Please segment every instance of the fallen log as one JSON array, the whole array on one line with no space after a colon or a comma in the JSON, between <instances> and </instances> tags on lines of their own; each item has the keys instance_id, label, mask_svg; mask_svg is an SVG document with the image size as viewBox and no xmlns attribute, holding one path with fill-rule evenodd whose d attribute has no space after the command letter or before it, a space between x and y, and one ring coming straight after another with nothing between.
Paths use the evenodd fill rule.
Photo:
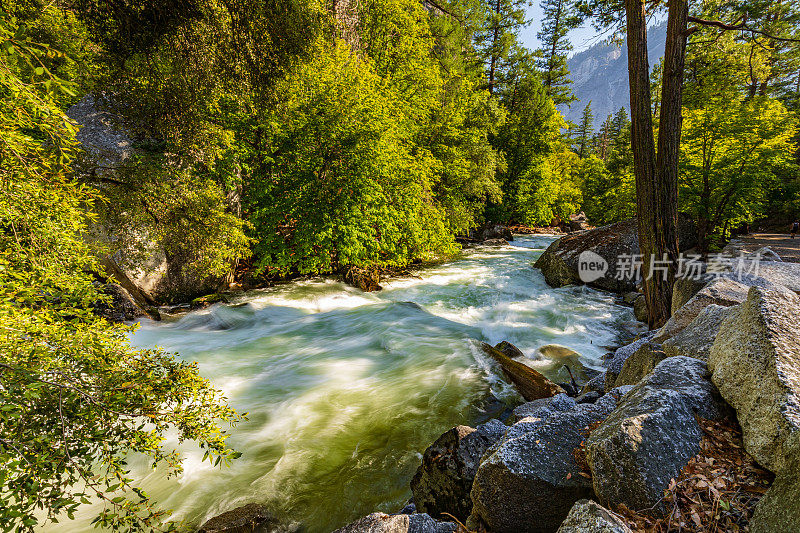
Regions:
<instances>
[{"instance_id":1,"label":"fallen log","mask_svg":"<svg viewBox=\"0 0 800 533\"><path fill-rule=\"evenodd\" d=\"M561 387L551 381L539 372L520 362L514 360L490 345L482 342L480 346L483 351L497 362L503 370L508 379L512 382L526 401L532 401L538 399L550 397L560 393L566 392Z\"/></svg>"}]
</instances>

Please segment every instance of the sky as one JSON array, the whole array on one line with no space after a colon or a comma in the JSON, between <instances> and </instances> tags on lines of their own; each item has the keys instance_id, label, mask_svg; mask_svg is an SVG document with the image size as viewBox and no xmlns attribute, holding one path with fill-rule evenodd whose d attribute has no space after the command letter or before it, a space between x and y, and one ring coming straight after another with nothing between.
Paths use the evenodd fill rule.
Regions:
<instances>
[{"instance_id":1,"label":"sky","mask_svg":"<svg viewBox=\"0 0 800 533\"><path fill-rule=\"evenodd\" d=\"M538 0L534 0L535 4L527 8L527 16L531 23L520 31L520 37L523 44L530 49L534 50L538 48L540 43L536 36L541 27L542 10L539 5ZM573 45L574 49L572 53L580 52L601 41L607 36L601 35L592 27L590 23L586 23L584 26L577 28L569 33L568 36Z\"/></svg>"}]
</instances>

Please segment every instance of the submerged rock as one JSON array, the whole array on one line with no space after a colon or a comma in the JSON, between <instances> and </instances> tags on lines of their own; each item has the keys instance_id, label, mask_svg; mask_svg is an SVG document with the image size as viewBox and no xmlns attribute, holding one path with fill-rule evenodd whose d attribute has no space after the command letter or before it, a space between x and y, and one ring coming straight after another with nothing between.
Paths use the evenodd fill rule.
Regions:
<instances>
[{"instance_id":1,"label":"submerged rock","mask_svg":"<svg viewBox=\"0 0 800 533\"><path fill-rule=\"evenodd\" d=\"M411 488L417 510L438 518L444 513L448 513L465 522L471 511L472 507L470 496L472 484L482 456L487 449L501 439L508 428L497 420L492 420L476 428L465 426L458 426L443 434L424 452L422 462L411 482Z\"/></svg>"},{"instance_id":2,"label":"submerged rock","mask_svg":"<svg viewBox=\"0 0 800 533\"><path fill-rule=\"evenodd\" d=\"M758 462L777 473L781 473L789 460L800 457L800 338L797 325L800 314L800 297L791 291L775 285L771 288L752 287L745 302L733 309L722 324L710 352L708 364L712 372L712 379L725 399L736 411L743 433L744 447Z\"/></svg>"},{"instance_id":3,"label":"submerged rock","mask_svg":"<svg viewBox=\"0 0 800 533\"><path fill-rule=\"evenodd\" d=\"M425 513L389 515L382 513L373 513L335 531L334 533L452 533L456 531L457 527L455 523L436 521Z\"/></svg>"},{"instance_id":4,"label":"submerged rock","mask_svg":"<svg viewBox=\"0 0 800 533\"><path fill-rule=\"evenodd\" d=\"M624 521L617 516L595 502L590 500L579 500L572 508L567 517L558 529L557 533L631 533L631 531Z\"/></svg>"},{"instance_id":5,"label":"submerged rock","mask_svg":"<svg viewBox=\"0 0 800 533\"><path fill-rule=\"evenodd\" d=\"M575 351L567 347L556 344L549 344L541 346L538 350L539 352L544 357L556 360L573 358L580 355Z\"/></svg>"},{"instance_id":6,"label":"submerged rock","mask_svg":"<svg viewBox=\"0 0 800 533\"><path fill-rule=\"evenodd\" d=\"M512 426L501 441L487 452L476 474L472 491L473 511L467 525L471 527L484 523L494 533L517 533L555 531L565 518L576 501L592 496L591 482L581 474L581 467L576 461L574 452L585 438L585 433L590 425L604 418L615 406L623 391L612 391L594 404L575 405L572 409L541 418L524 418Z\"/></svg>"},{"instance_id":7,"label":"submerged rock","mask_svg":"<svg viewBox=\"0 0 800 533\"><path fill-rule=\"evenodd\" d=\"M301 530L300 526L291 526L283 525L262 505L252 503L231 510L208 520L198 529L196 533L247 533L251 532L274 533L299 533Z\"/></svg>"},{"instance_id":8,"label":"submerged rock","mask_svg":"<svg viewBox=\"0 0 800 533\"><path fill-rule=\"evenodd\" d=\"M634 510L652 509L658 513L665 488L699 450L702 433L696 417L714 419L722 416L724 408L711 381L704 361L685 357L671 357L659 363L649 375L624 396L615 410L592 432L586 442L587 459L592 473L594 492L602 503L612 508L623 504Z\"/></svg>"},{"instance_id":9,"label":"submerged rock","mask_svg":"<svg viewBox=\"0 0 800 533\"><path fill-rule=\"evenodd\" d=\"M490 345L484 343L480 343L481 349L499 364L508 378L516 387L520 393L526 400L530 401L541 398L546 398L564 392L564 390L537 371L520 362L514 360Z\"/></svg>"}]
</instances>

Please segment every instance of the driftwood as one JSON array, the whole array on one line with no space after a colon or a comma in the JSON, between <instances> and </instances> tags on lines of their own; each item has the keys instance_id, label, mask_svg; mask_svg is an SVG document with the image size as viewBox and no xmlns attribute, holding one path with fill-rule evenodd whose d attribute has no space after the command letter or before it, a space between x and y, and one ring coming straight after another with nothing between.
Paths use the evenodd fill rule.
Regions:
<instances>
[{"instance_id":1,"label":"driftwood","mask_svg":"<svg viewBox=\"0 0 800 533\"><path fill-rule=\"evenodd\" d=\"M553 396L557 394L565 392L561 387L551 381L539 372L520 362L514 360L490 345L486 343L480 343L482 350L499 364L507 377L516 387L525 400L530 401Z\"/></svg>"}]
</instances>

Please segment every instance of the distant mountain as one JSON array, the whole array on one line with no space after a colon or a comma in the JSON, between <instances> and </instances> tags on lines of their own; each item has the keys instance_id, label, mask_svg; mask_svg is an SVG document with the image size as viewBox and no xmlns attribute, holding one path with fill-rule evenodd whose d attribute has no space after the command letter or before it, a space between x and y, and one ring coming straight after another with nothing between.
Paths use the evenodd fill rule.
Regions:
<instances>
[{"instance_id":1,"label":"distant mountain","mask_svg":"<svg viewBox=\"0 0 800 533\"><path fill-rule=\"evenodd\" d=\"M629 101L627 61L627 49L625 45L619 46L599 43L573 56L567 61L573 83L572 90L578 100L568 106L559 106L560 110L566 119L576 123L580 121L583 110L587 102L591 101L595 129L598 129L608 114L613 114L622 107L630 112ZM651 68L657 64L663 54L666 34L666 21L648 29L648 54Z\"/></svg>"}]
</instances>

